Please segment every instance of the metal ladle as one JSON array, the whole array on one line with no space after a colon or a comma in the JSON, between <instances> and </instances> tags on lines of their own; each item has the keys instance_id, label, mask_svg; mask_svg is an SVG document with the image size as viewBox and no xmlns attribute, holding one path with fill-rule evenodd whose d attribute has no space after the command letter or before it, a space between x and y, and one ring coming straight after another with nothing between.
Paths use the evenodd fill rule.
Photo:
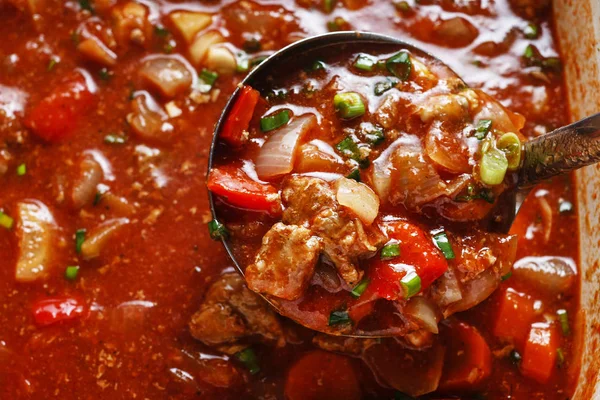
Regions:
<instances>
[{"instance_id":1,"label":"metal ladle","mask_svg":"<svg viewBox=\"0 0 600 400\"><path fill-rule=\"evenodd\" d=\"M498 223L488 228L493 232L508 232L524 199L534 185L548 179L600 161L600 113L589 117L526 142L523 146L523 161L514 190L509 193L507 201L512 202L515 207L506 207ZM213 140L210 151L208 170L212 168L219 134L231 109L237 98L243 85L259 88L267 84L269 77L293 59L310 60L312 56L328 48L339 52L344 46L357 45L367 48L371 45L393 45L400 49L407 49L412 53L421 54L446 67L449 71L454 72L437 58L411 44L389 36L374 33L346 31L323 34L298 41L278 51L266 59L247 75L229 99L215 127ZM396 336L391 332L368 332L356 330L352 333L342 335L356 337L375 337ZM244 270L237 261L227 240L223 239L224 247L238 270L243 276ZM280 314L296 319L282 311L277 299L263 296ZM209 201L213 218L218 219L213 195L209 191ZM296 321L305 325L302 321Z\"/></svg>"}]
</instances>

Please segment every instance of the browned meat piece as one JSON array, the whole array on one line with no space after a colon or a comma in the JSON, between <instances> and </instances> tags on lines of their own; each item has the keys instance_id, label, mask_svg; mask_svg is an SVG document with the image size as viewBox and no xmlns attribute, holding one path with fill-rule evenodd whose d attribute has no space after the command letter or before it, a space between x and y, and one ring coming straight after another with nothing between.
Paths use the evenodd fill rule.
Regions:
<instances>
[{"instance_id":1,"label":"browned meat piece","mask_svg":"<svg viewBox=\"0 0 600 400\"><path fill-rule=\"evenodd\" d=\"M316 346L324 350L338 352L355 355L359 355L366 349L374 344L378 343L378 339L367 339L347 337L329 335L318 333L313 338L312 343Z\"/></svg>"},{"instance_id":2,"label":"browned meat piece","mask_svg":"<svg viewBox=\"0 0 600 400\"><path fill-rule=\"evenodd\" d=\"M242 277L234 272L224 275L209 288L204 301L199 310L193 315L189 325L192 336L210 346L215 346L221 351L231 354L241 349L245 346L237 346L235 342L240 339L248 336L257 335L268 341L276 341L278 345L284 345L285 341L282 328L276 315L265 301L247 288Z\"/></svg>"},{"instance_id":3,"label":"browned meat piece","mask_svg":"<svg viewBox=\"0 0 600 400\"><path fill-rule=\"evenodd\" d=\"M312 226L315 233L323 239L323 251L336 267L341 277L350 285L354 285L362 278L363 272L356 267L359 259L370 257L376 253L379 247L385 243L386 238L377 227L365 227L359 219L342 210L338 211L329 209L323 211L316 217Z\"/></svg>"},{"instance_id":4,"label":"browned meat piece","mask_svg":"<svg viewBox=\"0 0 600 400\"><path fill-rule=\"evenodd\" d=\"M336 201L334 191L328 183L321 179L309 177L294 176L288 179L284 184L282 199L286 208L283 215L283 223L303 225L312 229L315 234L323 240L323 251L335 266L342 278L350 285L354 285L361 279L363 272L356 268L359 259L371 257L386 240L382 232L375 226L365 227L361 221L350 212L343 209Z\"/></svg>"},{"instance_id":5,"label":"browned meat piece","mask_svg":"<svg viewBox=\"0 0 600 400\"><path fill-rule=\"evenodd\" d=\"M286 207L282 217L282 221L287 224L310 226L314 217L323 210L337 208L337 204L334 191L326 181L317 178L298 176L293 176L285 181L282 192L282 199Z\"/></svg>"},{"instance_id":6,"label":"browned meat piece","mask_svg":"<svg viewBox=\"0 0 600 400\"><path fill-rule=\"evenodd\" d=\"M321 240L312 234L310 230L301 226L276 223L263 238L261 248L256 256L255 263L246 268L246 279L250 289L257 292L269 294L283 299L294 300L302 295L312 277L321 248Z\"/></svg>"}]
</instances>

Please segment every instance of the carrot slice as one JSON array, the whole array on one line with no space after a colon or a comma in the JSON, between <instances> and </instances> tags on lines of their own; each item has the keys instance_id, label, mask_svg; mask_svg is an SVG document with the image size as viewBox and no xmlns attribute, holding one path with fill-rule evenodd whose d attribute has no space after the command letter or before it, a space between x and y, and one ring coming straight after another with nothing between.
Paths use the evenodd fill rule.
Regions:
<instances>
[{"instance_id":1,"label":"carrot slice","mask_svg":"<svg viewBox=\"0 0 600 400\"><path fill-rule=\"evenodd\" d=\"M258 91L249 86L244 86L241 90L226 120L220 133L221 138L233 146L238 147L244 144L248 138L247 131L256 106L260 96Z\"/></svg>"},{"instance_id":2,"label":"carrot slice","mask_svg":"<svg viewBox=\"0 0 600 400\"><path fill-rule=\"evenodd\" d=\"M531 327L527 340L524 347L523 356L521 366L521 374L535 380L540 383L547 383L550 379L554 370L559 342L558 334L555 328L546 323L534 323Z\"/></svg>"},{"instance_id":3,"label":"carrot slice","mask_svg":"<svg viewBox=\"0 0 600 400\"><path fill-rule=\"evenodd\" d=\"M471 389L483 381L490 376L492 363L491 352L488 345L477 329L463 322L454 321L449 324L448 344L442 378L439 387L442 390L452 391L464 389Z\"/></svg>"},{"instance_id":4,"label":"carrot slice","mask_svg":"<svg viewBox=\"0 0 600 400\"><path fill-rule=\"evenodd\" d=\"M284 395L287 400L356 400L361 399L361 391L358 378L350 358L332 353L318 350L306 354L293 365L288 374L285 384Z\"/></svg>"},{"instance_id":5,"label":"carrot slice","mask_svg":"<svg viewBox=\"0 0 600 400\"><path fill-rule=\"evenodd\" d=\"M493 328L493 334L497 337L514 343L521 349L528 334L531 323L535 319L534 300L529 296L509 288L502 294L498 304L496 317Z\"/></svg>"}]
</instances>

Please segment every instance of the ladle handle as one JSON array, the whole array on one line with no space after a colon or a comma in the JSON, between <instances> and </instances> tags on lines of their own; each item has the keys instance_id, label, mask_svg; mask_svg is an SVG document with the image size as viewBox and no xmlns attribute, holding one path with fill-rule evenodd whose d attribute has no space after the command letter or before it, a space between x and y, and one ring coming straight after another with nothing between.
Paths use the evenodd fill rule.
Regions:
<instances>
[{"instance_id":1,"label":"ladle handle","mask_svg":"<svg viewBox=\"0 0 600 400\"><path fill-rule=\"evenodd\" d=\"M524 163L519 174L518 186L523 188L532 186L542 181L600 161L600 113L599 113L555 130L547 134L528 141L524 146Z\"/></svg>"}]
</instances>

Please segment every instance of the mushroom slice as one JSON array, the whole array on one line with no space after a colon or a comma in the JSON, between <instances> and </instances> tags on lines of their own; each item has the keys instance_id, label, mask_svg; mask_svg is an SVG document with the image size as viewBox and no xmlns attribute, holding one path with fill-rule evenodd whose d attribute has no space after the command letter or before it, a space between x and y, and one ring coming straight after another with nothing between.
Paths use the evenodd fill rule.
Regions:
<instances>
[{"instance_id":1,"label":"mushroom slice","mask_svg":"<svg viewBox=\"0 0 600 400\"><path fill-rule=\"evenodd\" d=\"M19 239L19 256L17 261L15 279L20 282L29 282L45 278L48 274L52 243L54 236L55 222L50 210L41 202L34 200L30 200L18 203L17 208L19 223L17 229L17 235Z\"/></svg>"}]
</instances>

